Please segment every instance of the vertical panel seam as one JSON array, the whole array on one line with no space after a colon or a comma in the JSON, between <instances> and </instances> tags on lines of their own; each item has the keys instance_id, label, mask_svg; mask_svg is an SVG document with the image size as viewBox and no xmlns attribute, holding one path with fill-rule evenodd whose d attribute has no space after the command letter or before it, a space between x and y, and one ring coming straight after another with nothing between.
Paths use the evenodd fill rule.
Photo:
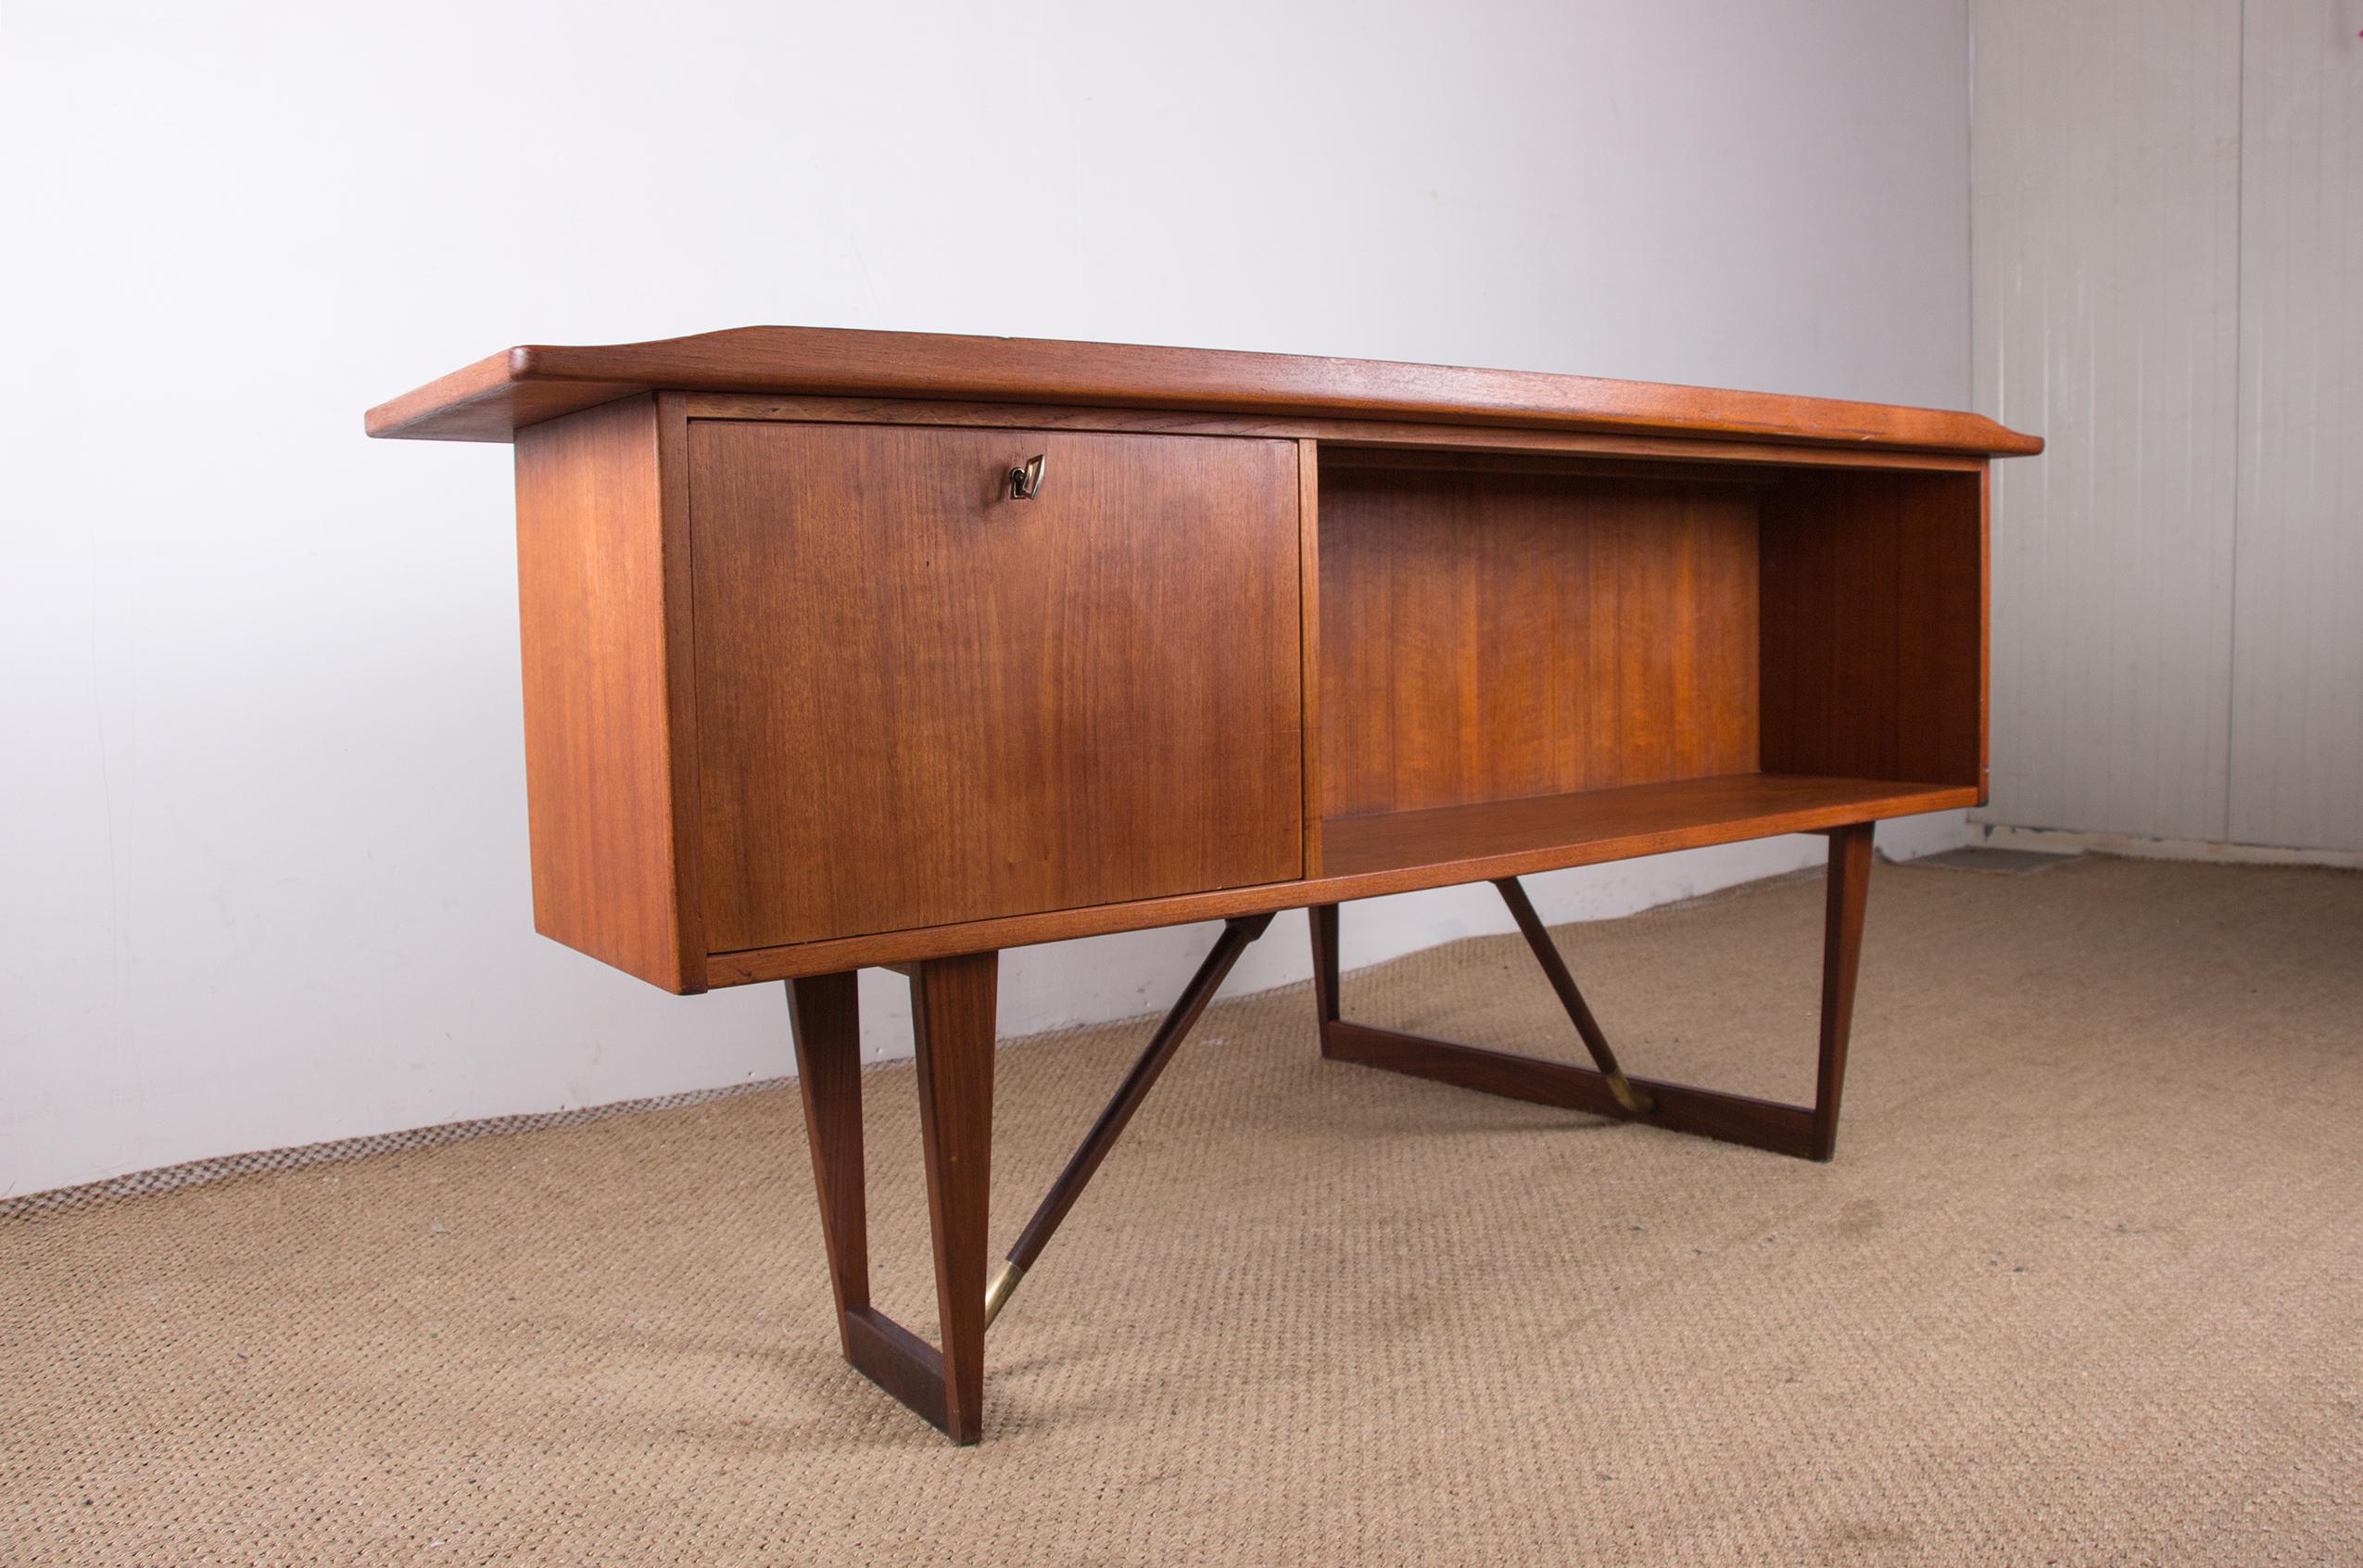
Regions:
<instances>
[{"instance_id":1,"label":"vertical panel seam","mask_svg":"<svg viewBox=\"0 0 2363 1568\"><path fill-rule=\"evenodd\" d=\"M2239 572L2242 533L2242 473L2247 392L2244 355L2247 310L2244 293L2245 234L2244 205L2248 181L2245 109L2246 86L2246 0L2238 0L2237 19L2234 134L2233 304L2233 438L2230 454L2232 478L2227 619L2224 789L2220 841L2231 842L2236 770L2237 713L2240 697L2238 675Z\"/></svg>"}]
</instances>

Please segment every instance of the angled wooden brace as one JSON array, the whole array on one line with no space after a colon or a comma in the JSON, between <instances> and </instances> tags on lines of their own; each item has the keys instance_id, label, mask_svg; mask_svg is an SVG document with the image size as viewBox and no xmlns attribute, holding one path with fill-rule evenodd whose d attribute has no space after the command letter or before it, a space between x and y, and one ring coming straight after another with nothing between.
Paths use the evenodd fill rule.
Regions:
<instances>
[{"instance_id":1,"label":"angled wooden brace","mask_svg":"<svg viewBox=\"0 0 2363 1568\"><path fill-rule=\"evenodd\" d=\"M1242 953L1267 929L1272 917L1267 914L1232 919L1061 1172L987 1285L984 1320L988 1325L997 1317L1075 1203Z\"/></svg>"}]
</instances>

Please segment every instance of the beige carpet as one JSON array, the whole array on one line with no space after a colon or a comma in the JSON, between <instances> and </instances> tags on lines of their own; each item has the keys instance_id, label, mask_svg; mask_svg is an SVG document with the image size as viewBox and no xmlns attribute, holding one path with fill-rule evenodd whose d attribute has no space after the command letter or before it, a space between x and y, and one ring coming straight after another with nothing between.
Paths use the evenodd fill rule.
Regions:
<instances>
[{"instance_id":1,"label":"beige carpet","mask_svg":"<svg viewBox=\"0 0 2363 1568\"><path fill-rule=\"evenodd\" d=\"M2093 860L2023 878L1882 866L1876 872L1840 1159L1829 1168L1483 1097L1317 1059L1302 987L1215 1007L991 1339L986 1445L956 1451L837 1359L796 1103L779 1092L17 1218L0 1230L0 1562L2363 1562L2363 875ZM1561 937L1635 1070L1788 1097L1809 1094L1820 887L1795 879ZM1538 971L1510 936L1466 942L1348 978L1351 1015L1516 1049L1571 1050ZM995 1233L1012 1235L1142 1036L1135 1026L1025 1042L1003 1056ZM881 1306L931 1329L910 1073L872 1076L873 1233Z\"/></svg>"}]
</instances>

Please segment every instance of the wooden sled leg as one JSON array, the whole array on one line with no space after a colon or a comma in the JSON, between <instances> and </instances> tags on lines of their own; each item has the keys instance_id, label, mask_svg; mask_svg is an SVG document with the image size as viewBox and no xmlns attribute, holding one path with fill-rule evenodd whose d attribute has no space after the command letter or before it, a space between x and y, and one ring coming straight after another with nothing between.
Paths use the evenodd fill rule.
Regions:
<instances>
[{"instance_id":1,"label":"wooden sled leg","mask_svg":"<svg viewBox=\"0 0 2363 1568\"><path fill-rule=\"evenodd\" d=\"M997 954L921 961L911 969L922 1139L937 1279L941 1350L871 1307L866 1249L856 1001L852 973L789 981L791 1020L843 1353L852 1365L959 1444L975 1444L982 1434L982 1359Z\"/></svg>"},{"instance_id":2,"label":"wooden sled leg","mask_svg":"<svg viewBox=\"0 0 2363 1568\"><path fill-rule=\"evenodd\" d=\"M1322 1040L1325 1056L1495 1094L1733 1142L1777 1153L1825 1161L1833 1157L1873 843L1870 823L1831 829L1816 1099L1810 1108L1643 1078L1625 1078L1531 904L1513 879L1497 884L1597 1065L1594 1069L1422 1037L1342 1020L1337 1016L1335 909L1325 924L1315 911L1316 980L1322 1005ZM1332 967L1325 986L1321 979L1324 953Z\"/></svg>"}]
</instances>

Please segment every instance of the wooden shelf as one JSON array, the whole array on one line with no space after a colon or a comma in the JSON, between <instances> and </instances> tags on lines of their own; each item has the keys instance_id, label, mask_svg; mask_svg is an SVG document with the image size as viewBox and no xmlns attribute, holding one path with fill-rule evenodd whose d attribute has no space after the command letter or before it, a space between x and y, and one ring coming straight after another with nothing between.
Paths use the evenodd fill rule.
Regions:
<instances>
[{"instance_id":1,"label":"wooden shelf","mask_svg":"<svg viewBox=\"0 0 2363 1568\"><path fill-rule=\"evenodd\" d=\"M1406 887L1440 885L1830 827L1847 823L1975 805L1979 792L1970 787L1756 772L1395 814L1328 818L1323 824L1323 874L1330 879L1383 878Z\"/></svg>"}]
</instances>

